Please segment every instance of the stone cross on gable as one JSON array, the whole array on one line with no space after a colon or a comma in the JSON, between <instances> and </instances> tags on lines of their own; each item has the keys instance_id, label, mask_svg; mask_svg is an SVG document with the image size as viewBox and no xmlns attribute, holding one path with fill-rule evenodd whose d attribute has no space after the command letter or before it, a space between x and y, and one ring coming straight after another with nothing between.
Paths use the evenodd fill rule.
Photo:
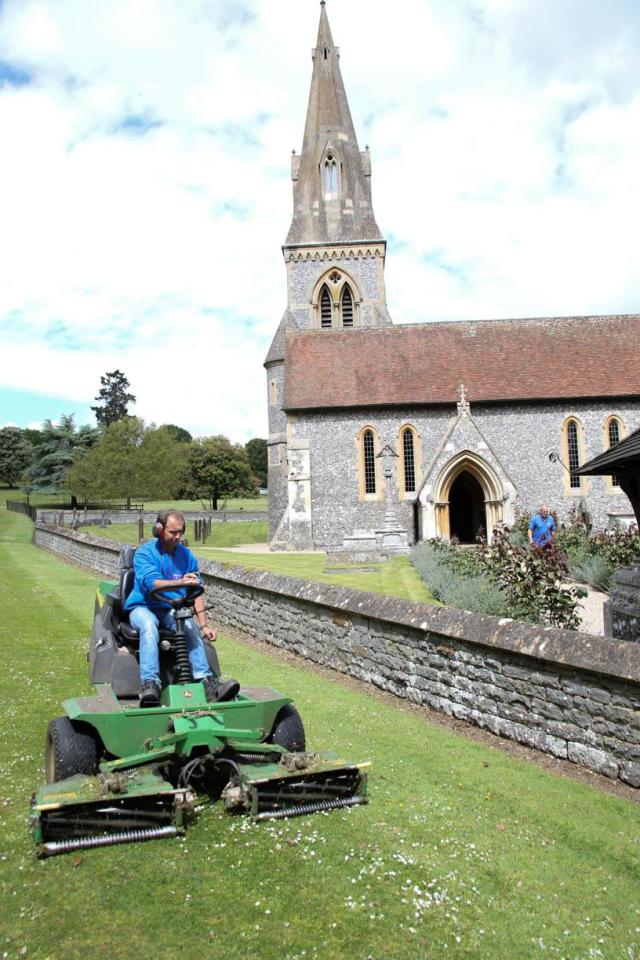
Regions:
<instances>
[{"instance_id":1,"label":"stone cross on gable","mask_svg":"<svg viewBox=\"0 0 640 960\"><path fill-rule=\"evenodd\" d=\"M460 399L457 404L458 413L470 413L470 407L467 396L467 389L464 384L460 384L457 392L459 393Z\"/></svg>"}]
</instances>

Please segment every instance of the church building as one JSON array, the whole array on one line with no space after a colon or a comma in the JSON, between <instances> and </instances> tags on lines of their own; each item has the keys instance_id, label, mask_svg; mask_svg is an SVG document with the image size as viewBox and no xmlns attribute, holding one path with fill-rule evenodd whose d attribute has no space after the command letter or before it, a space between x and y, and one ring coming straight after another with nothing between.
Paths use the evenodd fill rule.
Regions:
<instances>
[{"instance_id":1,"label":"church building","mask_svg":"<svg viewBox=\"0 0 640 960\"><path fill-rule=\"evenodd\" d=\"M633 516L631 505L613 477L581 476L578 467L640 426L640 315L626 315L394 324L387 310L384 275L386 244L373 213L370 152L359 148L323 0L301 153L292 155L293 217L283 250L287 277L287 306L266 358L269 420L269 508L271 549L322 549L356 554L401 552L418 540L438 537L466 542L489 537L496 523L512 523L519 512L529 512L545 502L565 521L574 512L587 513L596 528L611 526Z\"/></svg>"}]
</instances>

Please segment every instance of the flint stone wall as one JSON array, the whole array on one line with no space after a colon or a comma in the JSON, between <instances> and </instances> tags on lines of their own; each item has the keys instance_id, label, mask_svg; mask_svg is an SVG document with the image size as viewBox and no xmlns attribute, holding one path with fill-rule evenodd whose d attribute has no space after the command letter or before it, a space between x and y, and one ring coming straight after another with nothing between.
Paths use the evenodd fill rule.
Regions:
<instances>
[{"instance_id":1,"label":"flint stone wall","mask_svg":"<svg viewBox=\"0 0 640 960\"><path fill-rule=\"evenodd\" d=\"M479 726L506 737L638 787L640 783L640 645L433 606L236 567L204 561L201 567L217 620L271 644L410 700ZM115 575L120 544L81 534L36 526L35 543L100 574Z\"/></svg>"}]
</instances>

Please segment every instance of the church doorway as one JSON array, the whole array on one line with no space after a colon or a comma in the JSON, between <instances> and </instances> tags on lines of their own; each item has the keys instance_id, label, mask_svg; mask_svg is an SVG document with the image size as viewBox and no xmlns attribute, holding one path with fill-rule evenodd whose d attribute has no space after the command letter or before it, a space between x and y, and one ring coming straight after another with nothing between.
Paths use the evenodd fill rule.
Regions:
<instances>
[{"instance_id":1,"label":"church doorway","mask_svg":"<svg viewBox=\"0 0 640 960\"><path fill-rule=\"evenodd\" d=\"M467 470L463 470L454 480L449 491L449 517L450 535L457 538L460 543L468 544L475 543L479 536L486 542L486 521L485 496L481 485L474 475Z\"/></svg>"}]
</instances>

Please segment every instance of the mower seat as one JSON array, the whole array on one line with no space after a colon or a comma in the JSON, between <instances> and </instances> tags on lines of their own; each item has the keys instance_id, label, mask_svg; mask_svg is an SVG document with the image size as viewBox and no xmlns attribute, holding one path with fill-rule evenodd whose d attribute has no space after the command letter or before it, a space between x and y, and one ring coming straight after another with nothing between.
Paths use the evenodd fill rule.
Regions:
<instances>
[{"instance_id":1,"label":"mower seat","mask_svg":"<svg viewBox=\"0 0 640 960\"><path fill-rule=\"evenodd\" d=\"M129 622L129 614L124 607L125 601L133 589L135 578L134 569L130 566L122 569L120 575L118 586L116 590L116 601L113 605L117 624L116 639L120 646L124 646L135 648L139 647L139 632ZM172 645L175 635L172 630L160 629L160 642L168 642Z\"/></svg>"}]
</instances>

